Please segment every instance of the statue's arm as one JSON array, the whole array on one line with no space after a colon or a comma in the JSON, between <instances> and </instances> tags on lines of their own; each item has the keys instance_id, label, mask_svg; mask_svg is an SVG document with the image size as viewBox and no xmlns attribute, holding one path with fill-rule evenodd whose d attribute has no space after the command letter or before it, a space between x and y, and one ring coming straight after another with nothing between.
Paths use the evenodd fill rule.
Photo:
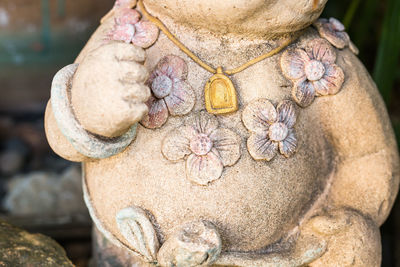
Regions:
<instances>
[{"instance_id":1,"label":"statue's arm","mask_svg":"<svg viewBox=\"0 0 400 267\"><path fill-rule=\"evenodd\" d=\"M144 66L145 52L142 48L121 42L105 40L106 34L112 24L108 21L99 27L77 59L74 64L69 65L58 72L53 79L51 93L51 98L47 106L45 118L46 133L49 143L55 152L66 159L74 161L86 161L92 158L103 158L111 156L123 150L135 136L135 124L147 114L148 109L145 103L150 96L150 90L144 83L148 76L148 71Z\"/></svg>"},{"instance_id":2,"label":"statue's arm","mask_svg":"<svg viewBox=\"0 0 400 267\"><path fill-rule=\"evenodd\" d=\"M338 63L343 69L346 77L342 90L336 96L328 97L319 104L325 130L336 152L336 159L337 163L328 198L330 203L337 207L346 207L357 211L373 220L379 226L383 223L389 213L398 190L399 182L399 160L395 138L391 124L383 101L375 85L370 76L358 59L348 51L338 51Z\"/></svg>"},{"instance_id":3,"label":"statue's arm","mask_svg":"<svg viewBox=\"0 0 400 267\"><path fill-rule=\"evenodd\" d=\"M305 221L301 227L301 234L317 236L327 241L327 252L309 265L313 267L325 266L380 266L381 256L381 249L379 227L387 218L397 193L399 184L399 160L395 138L385 106L374 83L362 64L350 51L338 51L338 65L343 68L346 77L341 92L334 96L321 97L314 103L320 114L322 127L335 152L335 169L332 178L327 186L327 193L323 209L319 211L311 218Z\"/></svg>"},{"instance_id":4,"label":"statue's arm","mask_svg":"<svg viewBox=\"0 0 400 267\"><path fill-rule=\"evenodd\" d=\"M77 151L62 133L59 128L53 114L51 106L50 100L49 100L46 107L45 116L45 130L47 139L50 146L54 152L66 160L78 162L82 162L90 160L90 158L85 156Z\"/></svg>"}]
</instances>

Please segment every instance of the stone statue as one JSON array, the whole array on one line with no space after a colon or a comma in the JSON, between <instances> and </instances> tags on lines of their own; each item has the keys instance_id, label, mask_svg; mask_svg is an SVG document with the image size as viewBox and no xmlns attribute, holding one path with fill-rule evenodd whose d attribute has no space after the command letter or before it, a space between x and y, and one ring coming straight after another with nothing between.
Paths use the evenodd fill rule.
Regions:
<instances>
[{"instance_id":1,"label":"stone statue","mask_svg":"<svg viewBox=\"0 0 400 267\"><path fill-rule=\"evenodd\" d=\"M394 136L384 104L373 81L356 56L357 50L340 22L334 18L318 20L327 0L231 0L227 1L199 0L118 0L74 63L65 67L55 75L46 115L46 131L49 142L56 153L69 160L83 162L85 200L97 228L107 240L131 255L140 266L379 266L381 258L379 226L386 220L396 195L399 181L399 160Z\"/></svg>"}]
</instances>

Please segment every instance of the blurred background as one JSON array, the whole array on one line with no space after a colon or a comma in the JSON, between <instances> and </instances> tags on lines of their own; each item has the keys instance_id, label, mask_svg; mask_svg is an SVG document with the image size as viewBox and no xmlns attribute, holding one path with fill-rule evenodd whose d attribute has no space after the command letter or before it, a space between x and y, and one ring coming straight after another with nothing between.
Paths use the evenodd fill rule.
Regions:
<instances>
[{"instance_id":1,"label":"blurred background","mask_svg":"<svg viewBox=\"0 0 400 267\"><path fill-rule=\"evenodd\" d=\"M55 73L62 67L72 62L97 26L101 17L112 7L115 0L0 0L0 218L8 221L29 231L43 233L54 238L65 248L70 259L78 266L88 266L88 261L91 255L91 222L82 199L80 166L66 161L55 155L49 147L44 134L43 118L46 103L49 98L51 80ZM343 22L353 41L361 51L359 57L374 78L386 103L399 142L400 138L400 0L330 0L327 5L322 17L335 17ZM400 266L400 201L399 198L388 220L381 229L383 249L383 266Z\"/></svg>"}]
</instances>

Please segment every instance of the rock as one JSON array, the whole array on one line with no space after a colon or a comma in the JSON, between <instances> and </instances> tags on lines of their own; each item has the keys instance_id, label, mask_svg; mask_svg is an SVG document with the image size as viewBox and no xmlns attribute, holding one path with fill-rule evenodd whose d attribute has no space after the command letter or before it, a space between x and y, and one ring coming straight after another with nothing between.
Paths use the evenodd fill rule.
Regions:
<instances>
[{"instance_id":1,"label":"rock","mask_svg":"<svg viewBox=\"0 0 400 267\"><path fill-rule=\"evenodd\" d=\"M82 191L81 178L81 169L77 166L72 166L74 167L67 168L61 176L58 182L57 190L57 206L59 210L66 214L70 214L78 212L87 212L87 209L82 197L83 193Z\"/></svg>"},{"instance_id":2,"label":"rock","mask_svg":"<svg viewBox=\"0 0 400 267\"><path fill-rule=\"evenodd\" d=\"M9 189L8 193L5 197L4 204L4 208L14 215L43 214L61 215L86 212L86 208L84 204L82 196L80 167L76 166L72 166L67 169L59 176L53 173L45 172L36 172L23 176L16 176L12 178L8 185Z\"/></svg>"},{"instance_id":3,"label":"rock","mask_svg":"<svg viewBox=\"0 0 400 267\"><path fill-rule=\"evenodd\" d=\"M35 172L22 176L16 176L12 178L9 183L9 189L4 201L4 208L12 214L17 215L40 214L47 213L56 210L56 196L53 183L54 183L54 178L49 176L49 174L44 172Z\"/></svg>"},{"instance_id":4,"label":"rock","mask_svg":"<svg viewBox=\"0 0 400 267\"><path fill-rule=\"evenodd\" d=\"M50 266L73 266L72 262L67 257L65 252L62 247L50 238L40 234L31 234L23 230L8 224L6 222L0 221L0 266L43 266L41 267Z\"/></svg>"}]
</instances>

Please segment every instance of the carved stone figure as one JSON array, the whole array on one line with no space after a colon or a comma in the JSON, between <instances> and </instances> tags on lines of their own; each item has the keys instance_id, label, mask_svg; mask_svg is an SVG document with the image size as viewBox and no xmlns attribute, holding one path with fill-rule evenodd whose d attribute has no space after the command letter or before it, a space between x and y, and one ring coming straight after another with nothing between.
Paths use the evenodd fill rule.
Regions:
<instances>
[{"instance_id":1,"label":"carved stone figure","mask_svg":"<svg viewBox=\"0 0 400 267\"><path fill-rule=\"evenodd\" d=\"M51 96L46 113L46 131L49 142L56 153L69 160L83 162L85 200L96 226L106 239L132 255L132 259L141 266L331 266L379 266L381 257L379 227L387 218L398 189L399 177L399 160L394 136L383 102L373 81L356 56L357 50L340 22L335 19L318 19L327 0L232 0L226 1L194 0L117 0L115 5L72 65L67 66L57 73L53 80Z\"/></svg>"}]
</instances>

